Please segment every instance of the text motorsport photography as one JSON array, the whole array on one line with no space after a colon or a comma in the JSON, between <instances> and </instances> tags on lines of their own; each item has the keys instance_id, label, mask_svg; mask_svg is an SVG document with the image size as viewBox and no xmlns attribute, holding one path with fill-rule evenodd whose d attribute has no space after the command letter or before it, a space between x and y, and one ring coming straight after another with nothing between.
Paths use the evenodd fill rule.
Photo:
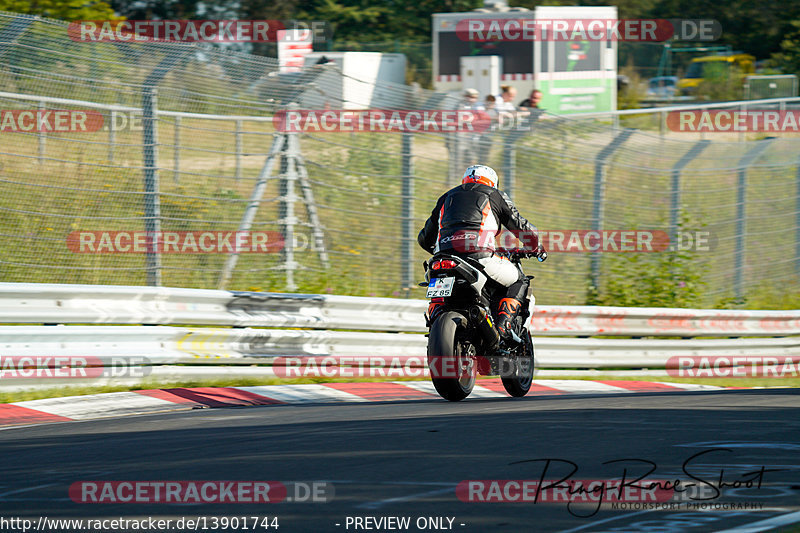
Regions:
<instances>
[{"instance_id":1,"label":"text motorsport photography","mask_svg":"<svg viewBox=\"0 0 800 533\"><path fill-rule=\"evenodd\" d=\"M646 511L717 510L758 510L765 507L758 492L769 492L771 486L768 479L776 473L784 470L761 465L742 472L726 464L710 468L705 461L727 457L734 453L734 449L719 447L695 453L684 460L678 475L667 478L658 475L658 463L646 458L622 458L601 462L603 466L621 471L619 476L600 479L582 479L573 477L581 469L575 461L559 458L541 458L518 461L512 464L529 466L538 474L528 479L498 479L462 480L456 488L456 494L460 501L471 503L510 503L536 505L563 505L571 516L592 519L600 510Z\"/></svg>"}]
</instances>

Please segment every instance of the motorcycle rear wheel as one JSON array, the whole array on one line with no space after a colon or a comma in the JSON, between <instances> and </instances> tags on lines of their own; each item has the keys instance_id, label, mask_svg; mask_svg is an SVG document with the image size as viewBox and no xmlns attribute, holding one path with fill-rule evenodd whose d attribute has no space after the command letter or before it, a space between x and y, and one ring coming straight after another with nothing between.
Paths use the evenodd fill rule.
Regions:
<instances>
[{"instance_id":1,"label":"motorcycle rear wheel","mask_svg":"<svg viewBox=\"0 0 800 533\"><path fill-rule=\"evenodd\" d=\"M441 397L449 401L460 401L467 397L472 391L474 387L477 373L477 355L475 347L468 338L466 326L467 320L462 314L452 311L444 313L437 318L431 327L428 342L428 362L434 387Z\"/></svg>"}]
</instances>

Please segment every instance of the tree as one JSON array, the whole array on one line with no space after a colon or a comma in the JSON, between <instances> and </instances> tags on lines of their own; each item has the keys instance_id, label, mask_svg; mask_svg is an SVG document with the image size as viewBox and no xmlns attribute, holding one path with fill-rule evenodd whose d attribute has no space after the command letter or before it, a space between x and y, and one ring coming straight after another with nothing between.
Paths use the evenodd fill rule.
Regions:
<instances>
[{"instance_id":1,"label":"tree","mask_svg":"<svg viewBox=\"0 0 800 533\"><path fill-rule=\"evenodd\" d=\"M792 29L786 34L784 39L780 45L780 51L773 54L770 59L770 66L780 69L783 72L789 74L800 74L800 20L794 20L790 23Z\"/></svg>"},{"instance_id":2,"label":"tree","mask_svg":"<svg viewBox=\"0 0 800 533\"><path fill-rule=\"evenodd\" d=\"M71 21L86 20L111 20L118 19L110 5L102 0L0 0L0 11L6 11L18 13L37 15L48 18Z\"/></svg>"}]
</instances>

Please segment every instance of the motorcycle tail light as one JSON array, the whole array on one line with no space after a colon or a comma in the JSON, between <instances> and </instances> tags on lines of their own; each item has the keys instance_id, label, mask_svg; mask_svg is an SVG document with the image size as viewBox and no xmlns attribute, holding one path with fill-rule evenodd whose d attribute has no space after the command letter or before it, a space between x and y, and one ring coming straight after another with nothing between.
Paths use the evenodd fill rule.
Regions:
<instances>
[{"instance_id":1,"label":"motorcycle tail light","mask_svg":"<svg viewBox=\"0 0 800 533\"><path fill-rule=\"evenodd\" d=\"M431 298L431 302L434 303L444 303L444 298L442 297L433 297L435 298Z\"/></svg>"},{"instance_id":2,"label":"motorcycle tail light","mask_svg":"<svg viewBox=\"0 0 800 533\"><path fill-rule=\"evenodd\" d=\"M437 268L443 269L447 269L454 268L458 265L457 264L454 260L443 260L439 261L439 267Z\"/></svg>"},{"instance_id":3,"label":"motorcycle tail light","mask_svg":"<svg viewBox=\"0 0 800 533\"><path fill-rule=\"evenodd\" d=\"M431 265L431 269L433 270L436 270L440 268L440 264L441 262L437 260L438 261L434 261Z\"/></svg>"}]
</instances>

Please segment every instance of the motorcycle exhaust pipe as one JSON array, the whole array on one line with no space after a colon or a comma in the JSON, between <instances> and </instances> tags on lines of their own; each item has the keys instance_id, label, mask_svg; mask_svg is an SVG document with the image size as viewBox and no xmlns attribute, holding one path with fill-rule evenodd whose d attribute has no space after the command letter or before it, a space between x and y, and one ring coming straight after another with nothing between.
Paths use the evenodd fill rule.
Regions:
<instances>
[{"instance_id":1,"label":"motorcycle exhaust pipe","mask_svg":"<svg viewBox=\"0 0 800 533\"><path fill-rule=\"evenodd\" d=\"M491 349L495 348L498 345L500 338L499 334L493 324L490 317L484 308L475 306L470 309L471 318L476 325L479 334L485 347Z\"/></svg>"}]
</instances>

